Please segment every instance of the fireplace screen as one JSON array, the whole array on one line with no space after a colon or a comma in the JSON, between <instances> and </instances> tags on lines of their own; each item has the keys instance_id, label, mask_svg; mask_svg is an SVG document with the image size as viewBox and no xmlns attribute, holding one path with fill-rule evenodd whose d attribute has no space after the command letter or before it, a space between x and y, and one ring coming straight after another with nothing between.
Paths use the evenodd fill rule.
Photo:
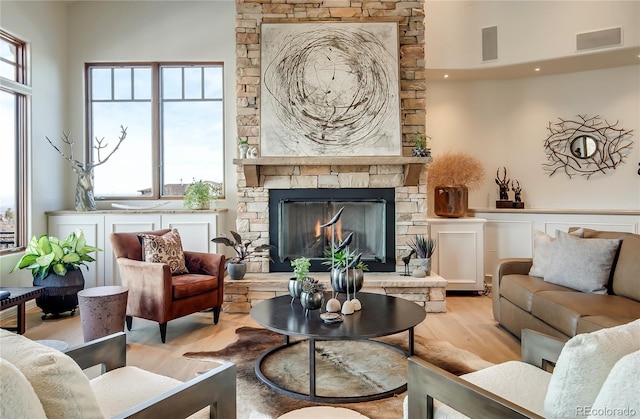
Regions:
<instances>
[{"instance_id":1,"label":"fireplace screen","mask_svg":"<svg viewBox=\"0 0 640 419\"><path fill-rule=\"evenodd\" d=\"M322 259L325 249L329 249L332 241L332 234L336 234L336 242L339 242L353 232L353 239L349 247L363 253L362 260L367 261L381 261L386 259L385 232L385 220L386 202L381 199L369 201L353 202L301 202L281 201L279 207L278 255L281 262L303 256L315 259ZM338 222L332 227L319 227L328 221L344 205L344 210Z\"/></svg>"}]
</instances>

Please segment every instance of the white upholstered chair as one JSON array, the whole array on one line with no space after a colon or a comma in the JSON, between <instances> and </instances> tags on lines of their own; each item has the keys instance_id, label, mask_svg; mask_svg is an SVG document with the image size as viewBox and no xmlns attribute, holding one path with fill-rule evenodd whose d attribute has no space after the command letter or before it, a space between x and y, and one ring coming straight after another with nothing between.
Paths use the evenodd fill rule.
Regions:
<instances>
[{"instance_id":1,"label":"white upholstered chair","mask_svg":"<svg viewBox=\"0 0 640 419\"><path fill-rule=\"evenodd\" d=\"M0 401L0 417L16 419L64 418L69 419L118 418L199 418L236 419L236 366L231 363L224 364L184 383L180 381L131 366L126 366L126 337L122 332L82 344L63 353L55 349L44 346L25 337L0 329ZM90 380L81 370L102 364L102 374Z\"/></svg>"},{"instance_id":2,"label":"white upholstered chair","mask_svg":"<svg viewBox=\"0 0 640 419\"><path fill-rule=\"evenodd\" d=\"M523 330L522 339L523 362L511 361L458 377L415 357L409 358L408 384L408 396L405 400L405 418L413 419L436 418L597 418L605 416L632 417L640 413L640 319L627 324L575 336L565 343L558 339L528 330ZM544 369L546 361L556 364L552 374Z\"/></svg>"}]
</instances>

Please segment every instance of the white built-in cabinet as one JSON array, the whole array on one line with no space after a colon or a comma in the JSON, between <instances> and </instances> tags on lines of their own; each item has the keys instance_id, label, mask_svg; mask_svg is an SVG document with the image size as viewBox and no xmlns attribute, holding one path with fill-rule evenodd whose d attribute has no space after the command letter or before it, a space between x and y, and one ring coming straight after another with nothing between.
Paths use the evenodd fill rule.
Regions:
<instances>
[{"instance_id":1,"label":"white built-in cabinet","mask_svg":"<svg viewBox=\"0 0 640 419\"><path fill-rule=\"evenodd\" d=\"M179 230L184 250L212 253L217 253L217 245L211 241L217 234L217 227L219 210L203 211L175 210L168 210L160 212L126 211L98 211L92 212L58 211L48 212L48 234L63 238L78 228L83 230L88 244L98 247L103 250L95 255L96 261L88 264L90 269L82 268L85 279L85 288L108 285L120 285L120 280L117 266L109 238L112 232L128 232L147 231L168 228L175 228Z\"/></svg>"},{"instance_id":2,"label":"white built-in cabinet","mask_svg":"<svg viewBox=\"0 0 640 419\"><path fill-rule=\"evenodd\" d=\"M448 281L447 290L464 291L484 291L484 226L486 219L465 217L463 218L431 218L427 220L430 237L436 240L436 248L432 257L432 269Z\"/></svg>"}]
</instances>

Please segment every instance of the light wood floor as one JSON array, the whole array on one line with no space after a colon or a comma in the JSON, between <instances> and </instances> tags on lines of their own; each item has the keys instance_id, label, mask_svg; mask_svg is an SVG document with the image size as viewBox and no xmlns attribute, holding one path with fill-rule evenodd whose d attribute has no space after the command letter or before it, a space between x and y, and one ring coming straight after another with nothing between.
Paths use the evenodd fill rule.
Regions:
<instances>
[{"instance_id":1,"label":"light wood floor","mask_svg":"<svg viewBox=\"0 0 640 419\"><path fill-rule=\"evenodd\" d=\"M168 323L167 344L161 344L157 323L134 318L132 331L127 331L127 363L145 369L184 381L192 378L196 372L212 368L212 363L187 359L182 356L186 351L209 351L221 349L236 339L234 331L239 326L249 326L260 327L249 315L221 313L219 324L212 325L212 313L197 313ZM490 296L473 295L447 295L447 313L429 313L424 321L416 327L415 332L418 336L447 341L457 347L471 351L488 361L495 363L520 359L520 344L518 340L498 326L492 316ZM83 342L82 330L79 312L73 317L66 317L42 321L40 311L36 308L27 311L27 329L25 336L35 340L40 339L56 339L66 341L69 345L74 346Z\"/></svg>"}]
</instances>

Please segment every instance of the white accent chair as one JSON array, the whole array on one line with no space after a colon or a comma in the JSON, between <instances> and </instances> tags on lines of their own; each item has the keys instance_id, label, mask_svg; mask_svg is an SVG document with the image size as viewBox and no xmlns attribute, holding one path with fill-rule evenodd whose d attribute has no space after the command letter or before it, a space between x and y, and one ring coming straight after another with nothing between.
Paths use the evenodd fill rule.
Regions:
<instances>
[{"instance_id":1,"label":"white accent chair","mask_svg":"<svg viewBox=\"0 0 640 419\"><path fill-rule=\"evenodd\" d=\"M522 331L522 361L511 361L458 377L430 364L415 356L409 358L408 381L408 396L405 400L405 418L413 419L436 418L573 418L632 417L640 414L640 319L630 323L589 333L576 335L565 343L561 340L526 329ZM555 365L552 373L547 371L549 363Z\"/></svg>"},{"instance_id":2,"label":"white accent chair","mask_svg":"<svg viewBox=\"0 0 640 419\"><path fill-rule=\"evenodd\" d=\"M0 382L0 417L16 419L36 419L50 417L63 417L67 419L120 418L197 418L236 419L236 366L231 363L224 364L184 383L178 380L126 365L126 336L122 332L91 341L71 349L64 353L52 348L46 347L23 336L0 330L0 368L2 375ZM102 366L101 375L90 380L82 370L98 365Z\"/></svg>"}]
</instances>

